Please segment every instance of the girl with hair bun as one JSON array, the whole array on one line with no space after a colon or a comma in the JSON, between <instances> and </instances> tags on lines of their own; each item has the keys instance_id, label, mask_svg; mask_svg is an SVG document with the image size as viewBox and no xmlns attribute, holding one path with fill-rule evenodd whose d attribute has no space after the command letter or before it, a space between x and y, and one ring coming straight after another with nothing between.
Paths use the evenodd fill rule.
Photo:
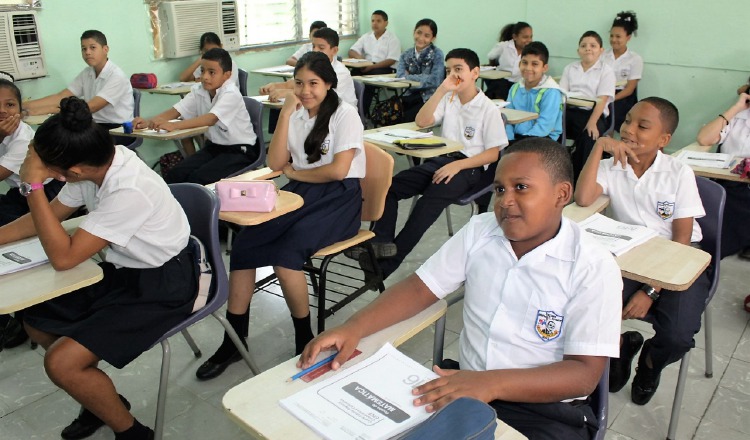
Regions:
<instances>
[{"instance_id":1,"label":"girl with hair bun","mask_svg":"<svg viewBox=\"0 0 750 440\"><path fill-rule=\"evenodd\" d=\"M529 43L533 41L533 30L530 24L523 22L511 23L503 27L500 33L499 41L488 54L488 57L491 65L497 66L497 70L507 71L512 73L509 77L496 80L490 80L484 82L488 85L485 94L491 99L507 99L510 88L521 79L520 67L519 65L523 48Z\"/></svg>"},{"instance_id":2,"label":"girl with hair bun","mask_svg":"<svg viewBox=\"0 0 750 440\"><path fill-rule=\"evenodd\" d=\"M29 336L46 350L44 364L48 377L83 406L80 415L60 433L64 439L85 438L106 423L115 433L116 440L153 438L153 431L139 423L128 411L129 403L117 393L111 379L97 366L102 359L117 368L124 367L152 345L169 329L190 315L197 291L196 258L188 247L190 228L184 212L164 181L133 152L122 146L115 146L107 130L94 122L87 103L75 96L60 100L60 111L39 126L20 172L23 191L31 212L0 228L0 245L37 235L53 267L57 270L71 269L106 248L106 254L102 263L103 279L92 285L26 309L23 319ZM89 213L70 237L60 223L84 205ZM41 183L50 178L68 182L50 203L41 189Z\"/></svg>"},{"instance_id":3,"label":"girl with hair bun","mask_svg":"<svg viewBox=\"0 0 750 440\"><path fill-rule=\"evenodd\" d=\"M615 130L619 132L621 125L630 109L638 102L637 95L637 85L642 76L643 66L643 60L641 56L627 48L627 44L638 29L638 25L635 12L629 11L624 11L617 14L612 24L610 32L610 44L611 48L602 55L602 60L611 67L615 72L617 82L614 107L615 111Z\"/></svg>"}]
</instances>

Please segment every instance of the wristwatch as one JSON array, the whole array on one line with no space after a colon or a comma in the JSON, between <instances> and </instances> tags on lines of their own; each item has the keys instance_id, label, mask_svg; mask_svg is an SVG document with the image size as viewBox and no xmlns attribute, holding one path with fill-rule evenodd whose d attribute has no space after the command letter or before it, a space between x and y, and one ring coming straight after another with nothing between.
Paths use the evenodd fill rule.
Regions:
<instances>
[{"instance_id":1,"label":"wristwatch","mask_svg":"<svg viewBox=\"0 0 750 440\"><path fill-rule=\"evenodd\" d=\"M660 296L658 292L657 292L655 288L647 284L643 284L641 288L646 294L648 297L654 301L658 300Z\"/></svg>"},{"instance_id":2,"label":"wristwatch","mask_svg":"<svg viewBox=\"0 0 750 440\"><path fill-rule=\"evenodd\" d=\"M41 189L45 188L43 183L33 183L21 182L19 186L19 193L25 197L29 197L28 196L32 191Z\"/></svg>"}]
</instances>

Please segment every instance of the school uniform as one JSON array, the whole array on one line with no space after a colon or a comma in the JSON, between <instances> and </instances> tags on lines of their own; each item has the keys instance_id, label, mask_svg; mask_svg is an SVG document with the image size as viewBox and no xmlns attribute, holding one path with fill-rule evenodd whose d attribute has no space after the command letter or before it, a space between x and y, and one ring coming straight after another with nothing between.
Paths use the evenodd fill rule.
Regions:
<instances>
[{"instance_id":1,"label":"school uniform","mask_svg":"<svg viewBox=\"0 0 750 440\"><path fill-rule=\"evenodd\" d=\"M419 165L400 172L394 177L387 195L383 214L373 229L377 236L373 241L396 244L397 252L395 257L382 260L380 264L385 276L390 275L413 249L427 230L447 207L476 185L487 166L461 170L447 183L443 182L436 184L432 183L433 173L443 166L454 161L474 156L494 147L503 148L509 144L504 128L501 115L497 108L479 89L477 95L469 102L462 104L459 99L451 99L451 93L446 94L438 104L434 113L435 125L442 125L442 137L462 143L464 147L461 151L444 156L429 159ZM395 231L398 212L398 201L411 198L421 194L402 230L396 235Z\"/></svg>"},{"instance_id":2,"label":"school uniform","mask_svg":"<svg viewBox=\"0 0 750 440\"><path fill-rule=\"evenodd\" d=\"M367 75L388 74L398 67L397 66L401 53L401 45L399 40L394 33L386 29L380 38L376 38L372 31L361 36L350 49L355 51L362 55L365 59L377 63L389 59L397 62L389 67L372 69L365 73L358 69L352 69L352 74L355 75L369 74ZM363 107L368 114L369 110L373 98L378 91L377 87L366 85L363 95Z\"/></svg>"},{"instance_id":3,"label":"school uniform","mask_svg":"<svg viewBox=\"0 0 750 440\"><path fill-rule=\"evenodd\" d=\"M616 82L622 81L639 80L642 78L643 64L643 60L641 56L634 52L628 49L619 58L615 58L613 51L609 48L602 56L602 60L614 70L615 74ZM628 111L639 101L637 100L637 87L631 95L623 99L614 101L615 117L615 129L618 133ZM621 86L616 89L617 93L625 87Z\"/></svg>"},{"instance_id":4,"label":"school uniform","mask_svg":"<svg viewBox=\"0 0 750 440\"><path fill-rule=\"evenodd\" d=\"M664 238L672 240L672 220L689 217L698 218L706 216L692 169L673 157L658 152L655 161L640 178L636 177L629 163L624 170L613 158L601 160L597 173L597 183L603 188L603 194L610 197L610 208L613 219L627 223L645 226L656 231ZM680 359L694 344L693 335L699 331L709 285L705 271L687 291L675 292L664 289L660 292L660 297L652 306L650 312L654 314L654 324L655 336L648 341L649 353L655 370L660 371L663 367ZM627 304L630 297L640 289L642 283L626 280L623 292L623 304ZM691 242L698 244L702 239L702 233L697 221L693 220Z\"/></svg>"},{"instance_id":5,"label":"school uniform","mask_svg":"<svg viewBox=\"0 0 750 440\"><path fill-rule=\"evenodd\" d=\"M442 51L431 43L420 52L413 47L403 52L400 57L395 77L420 82L420 88L408 88L402 96L402 100L404 108L404 122L413 122L419 110L422 106L434 93L445 77L444 55Z\"/></svg>"},{"instance_id":6,"label":"school uniform","mask_svg":"<svg viewBox=\"0 0 750 440\"><path fill-rule=\"evenodd\" d=\"M313 50L313 46L311 42L309 43L305 43L300 46L295 53L291 56L297 60L298 60L305 54L312 51Z\"/></svg>"},{"instance_id":7,"label":"school uniform","mask_svg":"<svg viewBox=\"0 0 750 440\"><path fill-rule=\"evenodd\" d=\"M105 278L95 284L27 309L24 320L33 327L51 334L70 337L116 368L122 368L147 349L169 329L190 315L197 292L197 276L196 257L186 248L190 231L186 216L164 181L133 152L122 146L116 146L113 160L100 187L89 181L68 183L58 195L58 200L67 207L87 206L89 213L81 223L80 228L109 242L102 267Z\"/></svg>"},{"instance_id":8,"label":"school uniform","mask_svg":"<svg viewBox=\"0 0 750 440\"><path fill-rule=\"evenodd\" d=\"M489 61L497 60L498 64L495 70L507 71L512 73L509 77L496 80L485 80L487 90L484 92L492 99L501 99L506 100L511 86L522 79L520 71L520 62L521 56L516 47L513 39L497 43L488 54Z\"/></svg>"},{"instance_id":9,"label":"school uniform","mask_svg":"<svg viewBox=\"0 0 750 440\"><path fill-rule=\"evenodd\" d=\"M545 75L537 86L527 90L523 78L512 87L509 93L507 108L539 113L537 119L516 124L507 124L505 128L509 141L516 140L516 137L548 137L556 142L562 133L562 92L558 84L550 77Z\"/></svg>"},{"instance_id":10,"label":"school uniform","mask_svg":"<svg viewBox=\"0 0 750 440\"><path fill-rule=\"evenodd\" d=\"M191 119L209 113L214 114L219 120L205 133L206 141L204 147L193 155L180 162L164 177L168 183L187 182L202 184L207 184L215 182L254 163L260 153L256 135L242 97L236 86L228 80L217 89L214 98L199 84L193 85L190 92L181 101L174 105L174 109L185 119Z\"/></svg>"},{"instance_id":11,"label":"school uniform","mask_svg":"<svg viewBox=\"0 0 750 440\"><path fill-rule=\"evenodd\" d=\"M230 75L229 81L233 83L238 89L240 89L238 69L236 62L232 59L231 77ZM193 76L197 82L199 81L201 76L202 71L202 67L198 66L193 72Z\"/></svg>"},{"instance_id":12,"label":"school uniform","mask_svg":"<svg viewBox=\"0 0 750 440\"><path fill-rule=\"evenodd\" d=\"M475 216L415 272L437 298L444 298L464 284L465 290L463 318L464 326L459 339L460 369L476 371L534 368L562 361L565 355L618 357L619 353L619 339L621 310L620 293L621 289L620 270L613 257L584 233L577 224L563 217L557 235L518 259L492 212ZM580 396L574 404L564 403L525 404L497 401L490 402L501 419L530 438L587 438L575 436L585 431L584 415L596 425L590 406L579 401L587 396ZM554 416L562 413L580 424L574 427L562 422Z\"/></svg>"},{"instance_id":13,"label":"school uniform","mask_svg":"<svg viewBox=\"0 0 750 440\"><path fill-rule=\"evenodd\" d=\"M333 59L332 64L337 76L337 86L335 90L339 97L344 101L356 108L359 104L357 99L353 81L351 74L347 67L342 63L336 59Z\"/></svg>"},{"instance_id":14,"label":"school uniform","mask_svg":"<svg viewBox=\"0 0 750 440\"><path fill-rule=\"evenodd\" d=\"M89 101L98 96L110 103L92 115L94 122L101 124L115 124L119 126L124 122L133 120L134 103L133 92L129 79L122 70L109 59L97 78L93 67L87 66L67 87L74 95Z\"/></svg>"},{"instance_id":15,"label":"school uniform","mask_svg":"<svg viewBox=\"0 0 750 440\"><path fill-rule=\"evenodd\" d=\"M348 173L343 180L324 183L308 183L292 180L281 189L299 194L304 200L303 207L267 223L243 228L233 243L230 264L230 271L270 266L279 266L299 271L308 258L323 247L354 236L359 229L362 203L360 181L365 175L366 165L363 147L363 127L357 109L341 100L338 107L331 117L329 124L329 133L322 144L321 159L309 164L304 149L304 142L314 126L317 116L311 118L305 108L297 110L290 116L287 147L292 157L292 165L295 170L312 169L332 163L336 154L353 148L356 152Z\"/></svg>"}]
</instances>

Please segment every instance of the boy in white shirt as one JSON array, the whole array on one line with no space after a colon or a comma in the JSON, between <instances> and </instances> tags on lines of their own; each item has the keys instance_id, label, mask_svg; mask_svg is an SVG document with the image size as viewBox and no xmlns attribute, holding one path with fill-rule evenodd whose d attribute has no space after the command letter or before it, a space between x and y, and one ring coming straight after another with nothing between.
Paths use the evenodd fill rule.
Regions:
<instances>
[{"instance_id":1,"label":"boy in white shirt","mask_svg":"<svg viewBox=\"0 0 750 440\"><path fill-rule=\"evenodd\" d=\"M291 57L287 59L286 64L294 67L303 54L313 51L313 45L312 41L314 37L315 32L320 29L328 27L326 23L322 21L314 21L310 26L309 32L309 36L310 42L302 44L300 47Z\"/></svg>"}]
</instances>

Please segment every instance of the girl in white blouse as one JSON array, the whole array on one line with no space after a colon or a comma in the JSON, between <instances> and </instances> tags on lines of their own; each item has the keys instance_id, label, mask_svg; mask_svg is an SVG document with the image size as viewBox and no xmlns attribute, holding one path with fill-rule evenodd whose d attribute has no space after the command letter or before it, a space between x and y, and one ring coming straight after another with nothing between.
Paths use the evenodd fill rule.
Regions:
<instances>
[{"instance_id":1,"label":"girl in white blouse","mask_svg":"<svg viewBox=\"0 0 750 440\"><path fill-rule=\"evenodd\" d=\"M637 101L637 85L642 76L643 66L643 57L628 49L627 44L636 33L638 25L635 13L631 11L617 13L610 31L610 49L603 54L602 60L614 70L616 79L615 110L615 129L618 133L627 113Z\"/></svg>"}]
</instances>

